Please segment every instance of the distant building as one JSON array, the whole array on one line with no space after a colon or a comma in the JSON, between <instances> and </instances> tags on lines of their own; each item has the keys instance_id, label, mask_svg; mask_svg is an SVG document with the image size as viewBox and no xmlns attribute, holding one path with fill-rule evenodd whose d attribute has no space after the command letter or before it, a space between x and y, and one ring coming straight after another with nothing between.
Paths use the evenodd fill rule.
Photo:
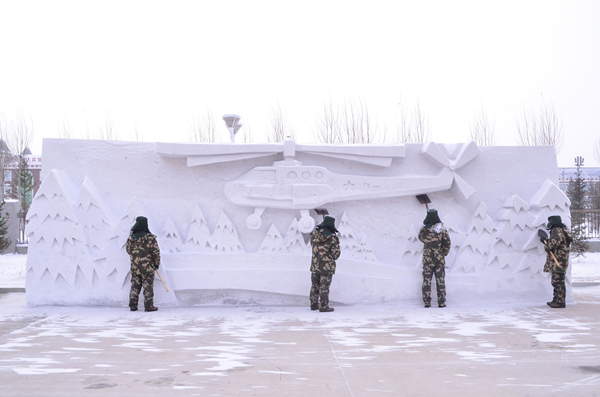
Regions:
<instances>
[{"instance_id":1,"label":"distant building","mask_svg":"<svg viewBox=\"0 0 600 397\"><path fill-rule=\"evenodd\" d=\"M4 179L3 198L17 198L17 192L14 191L15 179L18 174L18 157L12 154L4 141L0 140L0 154L4 159ZM28 165L27 170L32 174L33 180L33 190L32 195L34 196L40 186L41 182L40 177L42 165L42 155L33 155L29 149L25 149L24 156Z\"/></svg>"},{"instance_id":2,"label":"distant building","mask_svg":"<svg viewBox=\"0 0 600 397\"><path fill-rule=\"evenodd\" d=\"M568 188L570 178L571 179L576 179L577 169L576 167L559 167L559 177L558 175L560 189L566 192ZM600 183L600 167L581 167L581 175L584 180L589 186Z\"/></svg>"}]
</instances>

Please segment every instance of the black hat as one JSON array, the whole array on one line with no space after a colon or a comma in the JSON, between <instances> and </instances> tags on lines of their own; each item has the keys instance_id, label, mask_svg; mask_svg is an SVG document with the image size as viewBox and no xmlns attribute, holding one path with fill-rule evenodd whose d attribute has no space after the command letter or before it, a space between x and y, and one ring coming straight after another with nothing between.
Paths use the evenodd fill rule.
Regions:
<instances>
[{"instance_id":1,"label":"black hat","mask_svg":"<svg viewBox=\"0 0 600 397\"><path fill-rule=\"evenodd\" d=\"M550 229L555 226L562 225L562 221L560 216L556 215L554 215L549 217L548 218L547 229Z\"/></svg>"},{"instance_id":2,"label":"black hat","mask_svg":"<svg viewBox=\"0 0 600 397\"><path fill-rule=\"evenodd\" d=\"M142 216L138 216L136 219L136 224L132 227L131 232L132 237L135 239L139 238L144 236L150 232L148 228L148 222L147 218Z\"/></svg>"},{"instance_id":3,"label":"black hat","mask_svg":"<svg viewBox=\"0 0 600 397\"><path fill-rule=\"evenodd\" d=\"M324 219L324 220L319 226L319 228L327 228L337 233L338 231L335 227L335 220L333 217L329 216L325 216Z\"/></svg>"},{"instance_id":4,"label":"black hat","mask_svg":"<svg viewBox=\"0 0 600 397\"><path fill-rule=\"evenodd\" d=\"M427 226L434 225L438 223L441 223L438 213L436 209L429 209L426 216L425 221L424 219L423 224Z\"/></svg>"},{"instance_id":5,"label":"black hat","mask_svg":"<svg viewBox=\"0 0 600 397\"><path fill-rule=\"evenodd\" d=\"M131 231L134 232L141 230L149 229L148 228L148 222L147 218L142 216L138 216L136 219L136 223L135 224L132 228Z\"/></svg>"}]
</instances>

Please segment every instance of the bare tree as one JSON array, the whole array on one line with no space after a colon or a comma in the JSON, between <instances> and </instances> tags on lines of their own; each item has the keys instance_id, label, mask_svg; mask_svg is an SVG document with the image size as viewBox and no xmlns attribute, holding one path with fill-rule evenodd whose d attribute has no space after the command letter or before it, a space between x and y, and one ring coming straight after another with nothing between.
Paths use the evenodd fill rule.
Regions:
<instances>
[{"instance_id":1,"label":"bare tree","mask_svg":"<svg viewBox=\"0 0 600 397\"><path fill-rule=\"evenodd\" d=\"M63 139L70 139L73 137L72 128L70 123L66 116L65 116L61 114L61 125L59 125L58 130L58 138Z\"/></svg>"},{"instance_id":2,"label":"bare tree","mask_svg":"<svg viewBox=\"0 0 600 397\"><path fill-rule=\"evenodd\" d=\"M516 123L518 140L520 144L526 146L547 145L554 146L558 154L561 151L563 143L563 128L562 121L557 117L552 101L549 107L543 102L537 115L532 106L528 113L523 105L523 112L521 118Z\"/></svg>"},{"instance_id":3,"label":"bare tree","mask_svg":"<svg viewBox=\"0 0 600 397\"><path fill-rule=\"evenodd\" d=\"M192 117L191 128L191 138L192 142L212 143L221 142L217 133L217 123L212 111L210 109L206 109L204 113L197 117Z\"/></svg>"},{"instance_id":4,"label":"bare tree","mask_svg":"<svg viewBox=\"0 0 600 397\"><path fill-rule=\"evenodd\" d=\"M143 135L139 130L137 123L134 122L133 129L133 140L136 141L143 141Z\"/></svg>"},{"instance_id":5,"label":"bare tree","mask_svg":"<svg viewBox=\"0 0 600 397\"><path fill-rule=\"evenodd\" d=\"M90 127L88 119L84 110L83 114L83 118L85 123L85 128L82 132L82 134L81 134L83 139L94 139L93 133L92 135L90 132Z\"/></svg>"},{"instance_id":6,"label":"bare tree","mask_svg":"<svg viewBox=\"0 0 600 397\"><path fill-rule=\"evenodd\" d=\"M253 143L254 141L254 137L252 134L251 126L247 119L243 117L240 118L243 120L244 127L238 133L238 135L242 135L237 140L241 142L242 143Z\"/></svg>"},{"instance_id":7,"label":"bare tree","mask_svg":"<svg viewBox=\"0 0 600 397\"><path fill-rule=\"evenodd\" d=\"M406 143L412 142L412 128L410 118L407 114L407 110L406 107L402 101L402 97L400 97L399 110L399 115L397 123L397 142L401 142Z\"/></svg>"},{"instance_id":8,"label":"bare tree","mask_svg":"<svg viewBox=\"0 0 600 397\"><path fill-rule=\"evenodd\" d=\"M267 136L267 142L272 143L278 142L282 142L287 139L294 139L294 132L292 128L287 120L284 116L279 103L272 107L272 111L270 121L272 129L270 131Z\"/></svg>"},{"instance_id":9,"label":"bare tree","mask_svg":"<svg viewBox=\"0 0 600 397\"><path fill-rule=\"evenodd\" d=\"M489 121L482 102L481 106L477 113L474 114L470 126L469 140L474 142L480 146L492 146L496 143L495 126L493 122Z\"/></svg>"},{"instance_id":10,"label":"bare tree","mask_svg":"<svg viewBox=\"0 0 600 397\"><path fill-rule=\"evenodd\" d=\"M427 142L431 139L429 130L428 119L427 115L423 114L421 110L420 102L417 98L413 111L413 115L414 135L417 143L423 143Z\"/></svg>"},{"instance_id":11,"label":"bare tree","mask_svg":"<svg viewBox=\"0 0 600 397\"><path fill-rule=\"evenodd\" d=\"M23 155L32 143L34 138L33 121L30 116L26 116L20 111L16 111L14 119L6 122L7 130L8 146L14 155Z\"/></svg>"},{"instance_id":12,"label":"bare tree","mask_svg":"<svg viewBox=\"0 0 600 397\"><path fill-rule=\"evenodd\" d=\"M404 143L424 143L430 140L430 134L427 115L422 112L419 99L417 98L412 106L412 109L408 109L401 100L400 105L400 113L397 128L398 139Z\"/></svg>"},{"instance_id":13,"label":"bare tree","mask_svg":"<svg viewBox=\"0 0 600 397\"><path fill-rule=\"evenodd\" d=\"M374 143L377 137L378 127L377 123L373 118L364 98L360 97L355 101L351 97L347 96L342 105L340 113L341 133L340 132L341 143L360 144Z\"/></svg>"},{"instance_id":14,"label":"bare tree","mask_svg":"<svg viewBox=\"0 0 600 397\"><path fill-rule=\"evenodd\" d=\"M324 103L322 113L318 114L315 119L315 126L313 130L313 140L322 143L337 143L341 141L339 119L339 108L333 104L333 101L330 94L329 101Z\"/></svg>"},{"instance_id":15,"label":"bare tree","mask_svg":"<svg viewBox=\"0 0 600 397\"><path fill-rule=\"evenodd\" d=\"M365 144L372 143L378 140L385 141L385 131L381 137L380 129L371 111L364 98L360 97L356 100L347 94L340 106L336 106L331 98L324 103L323 110L315 119L315 128L313 131L313 139L318 142L329 143L354 144Z\"/></svg>"},{"instance_id":16,"label":"bare tree","mask_svg":"<svg viewBox=\"0 0 600 397\"><path fill-rule=\"evenodd\" d=\"M104 113L104 120L98 127L98 134L97 139L102 140L118 140L118 135L115 128L114 123L110 114L107 110Z\"/></svg>"}]
</instances>

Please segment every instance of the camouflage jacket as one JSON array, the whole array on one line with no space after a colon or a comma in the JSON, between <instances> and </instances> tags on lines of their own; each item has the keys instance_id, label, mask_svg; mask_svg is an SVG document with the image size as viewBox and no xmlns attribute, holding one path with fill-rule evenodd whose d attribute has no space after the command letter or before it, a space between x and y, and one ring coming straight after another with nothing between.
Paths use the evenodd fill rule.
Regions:
<instances>
[{"instance_id":1,"label":"camouflage jacket","mask_svg":"<svg viewBox=\"0 0 600 397\"><path fill-rule=\"evenodd\" d=\"M435 229L436 225L429 227L424 226L420 229L418 237L420 241L424 243L423 256L423 263L424 265L428 264L433 266L441 264L441 265L445 265L445 256L447 256L451 247L451 242L448 231L445 228L441 227L437 233Z\"/></svg>"},{"instance_id":2,"label":"camouflage jacket","mask_svg":"<svg viewBox=\"0 0 600 397\"><path fill-rule=\"evenodd\" d=\"M142 237L135 239L130 235L126 244L126 250L131 258L131 273L134 275L146 275L154 273L155 270L159 268L160 262L160 250L156 238L157 237L150 233Z\"/></svg>"},{"instance_id":3,"label":"camouflage jacket","mask_svg":"<svg viewBox=\"0 0 600 397\"><path fill-rule=\"evenodd\" d=\"M544 268L544 272L549 272L566 273L570 251L570 245L572 241L572 238L566 227L557 226L551 229L549 238L544 243L544 247L547 254L546 262ZM559 266L558 267L551 254L552 251L558 262Z\"/></svg>"},{"instance_id":4,"label":"camouflage jacket","mask_svg":"<svg viewBox=\"0 0 600 397\"><path fill-rule=\"evenodd\" d=\"M310 271L335 274L336 266L336 261L339 257L341 253L339 238L336 234L326 235L322 230L316 229L310 234L310 241L312 248L312 259Z\"/></svg>"}]
</instances>

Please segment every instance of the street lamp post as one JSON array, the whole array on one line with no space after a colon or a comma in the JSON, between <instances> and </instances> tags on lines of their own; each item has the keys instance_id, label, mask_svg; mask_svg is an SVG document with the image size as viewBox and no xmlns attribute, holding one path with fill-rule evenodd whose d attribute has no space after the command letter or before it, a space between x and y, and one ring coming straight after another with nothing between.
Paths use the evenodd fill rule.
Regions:
<instances>
[{"instance_id":1,"label":"street lamp post","mask_svg":"<svg viewBox=\"0 0 600 397\"><path fill-rule=\"evenodd\" d=\"M243 124L239 122L241 118L240 116L233 114L227 114L223 116L222 117L225 122L228 129L229 129L231 141L233 143L235 143L235 136L240 128L244 125Z\"/></svg>"}]
</instances>

